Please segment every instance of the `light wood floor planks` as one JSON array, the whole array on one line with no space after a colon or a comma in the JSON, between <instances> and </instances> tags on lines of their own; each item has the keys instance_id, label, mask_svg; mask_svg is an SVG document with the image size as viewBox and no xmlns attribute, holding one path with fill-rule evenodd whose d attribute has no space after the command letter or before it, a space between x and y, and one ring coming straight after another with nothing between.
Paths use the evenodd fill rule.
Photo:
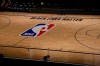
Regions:
<instances>
[{"instance_id":1,"label":"light wood floor planks","mask_svg":"<svg viewBox=\"0 0 100 66\"><path fill-rule=\"evenodd\" d=\"M36 60L40 60L44 58L42 57L49 54L50 56L50 61L59 62L68 62L72 63L94 65L98 66L100 65L99 61L100 63L100 16L98 15L66 15L48 14L41 14L27 13L9 12L0 12L0 54L4 54L5 57L18 58ZM39 37L29 37L21 36L20 34L31 28L37 24L40 24L38 23L42 23L49 24L47 23L55 24L55 26L47 32L42 35ZM31 19L33 17L37 17L35 16L42 17L46 17L48 18L52 17L66 18L70 20L56 20L55 20ZM72 21L75 19L83 19L80 21ZM71 20L69 19L73 19Z\"/></svg>"}]
</instances>

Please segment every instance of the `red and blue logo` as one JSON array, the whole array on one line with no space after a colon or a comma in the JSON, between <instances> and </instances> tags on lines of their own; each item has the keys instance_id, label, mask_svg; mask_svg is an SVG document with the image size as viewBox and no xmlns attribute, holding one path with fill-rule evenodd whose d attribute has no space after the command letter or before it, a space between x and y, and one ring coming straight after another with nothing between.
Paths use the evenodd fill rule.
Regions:
<instances>
[{"instance_id":1,"label":"red and blue logo","mask_svg":"<svg viewBox=\"0 0 100 66\"><path fill-rule=\"evenodd\" d=\"M40 36L51 29L51 28L55 26L55 24L38 24L36 25L22 33L21 36L34 36L32 37Z\"/></svg>"}]
</instances>

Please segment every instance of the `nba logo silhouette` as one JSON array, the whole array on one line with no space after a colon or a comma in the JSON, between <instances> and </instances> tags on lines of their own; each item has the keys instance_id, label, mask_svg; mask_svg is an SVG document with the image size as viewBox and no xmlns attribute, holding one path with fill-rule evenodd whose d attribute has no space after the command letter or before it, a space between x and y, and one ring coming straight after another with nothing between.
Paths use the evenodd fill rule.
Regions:
<instances>
[{"instance_id":1,"label":"nba logo silhouette","mask_svg":"<svg viewBox=\"0 0 100 66\"><path fill-rule=\"evenodd\" d=\"M32 37L40 36L51 29L51 28L55 26L55 24L38 24L34 26L21 34L21 36L34 36Z\"/></svg>"}]
</instances>

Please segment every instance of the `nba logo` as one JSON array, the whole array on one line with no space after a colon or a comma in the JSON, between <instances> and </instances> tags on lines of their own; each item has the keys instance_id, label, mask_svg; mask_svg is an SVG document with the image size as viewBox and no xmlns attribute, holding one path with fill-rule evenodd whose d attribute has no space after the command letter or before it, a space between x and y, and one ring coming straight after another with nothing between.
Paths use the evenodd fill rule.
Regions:
<instances>
[{"instance_id":1,"label":"nba logo","mask_svg":"<svg viewBox=\"0 0 100 66\"><path fill-rule=\"evenodd\" d=\"M51 28L55 26L54 24L38 24L33 27L22 33L21 36L34 36L32 37L40 36L51 29Z\"/></svg>"}]
</instances>

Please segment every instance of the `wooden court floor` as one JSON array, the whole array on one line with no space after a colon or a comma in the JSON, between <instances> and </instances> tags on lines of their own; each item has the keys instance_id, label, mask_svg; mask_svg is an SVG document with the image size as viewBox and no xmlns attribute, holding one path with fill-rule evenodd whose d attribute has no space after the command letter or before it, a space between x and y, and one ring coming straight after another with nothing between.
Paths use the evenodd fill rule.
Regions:
<instances>
[{"instance_id":1,"label":"wooden court floor","mask_svg":"<svg viewBox=\"0 0 100 66\"><path fill-rule=\"evenodd\" d=\"M100 66L100 28L100 15L68 15L50 14L40 14L28 13L10 12L0 12L0 54L2 54L6 57L15 58L27 59L32 60L42 60L44 56L49 54L50 56L49 60L55 62L73 63L78 64L85 64L89 65ZM34 37L35 36L21 36L21 32L22 33L29 29L33 27L38 24L55 24L55 26L51 29L44 33L43 35Z\"/></svg>"}]
</instances>

